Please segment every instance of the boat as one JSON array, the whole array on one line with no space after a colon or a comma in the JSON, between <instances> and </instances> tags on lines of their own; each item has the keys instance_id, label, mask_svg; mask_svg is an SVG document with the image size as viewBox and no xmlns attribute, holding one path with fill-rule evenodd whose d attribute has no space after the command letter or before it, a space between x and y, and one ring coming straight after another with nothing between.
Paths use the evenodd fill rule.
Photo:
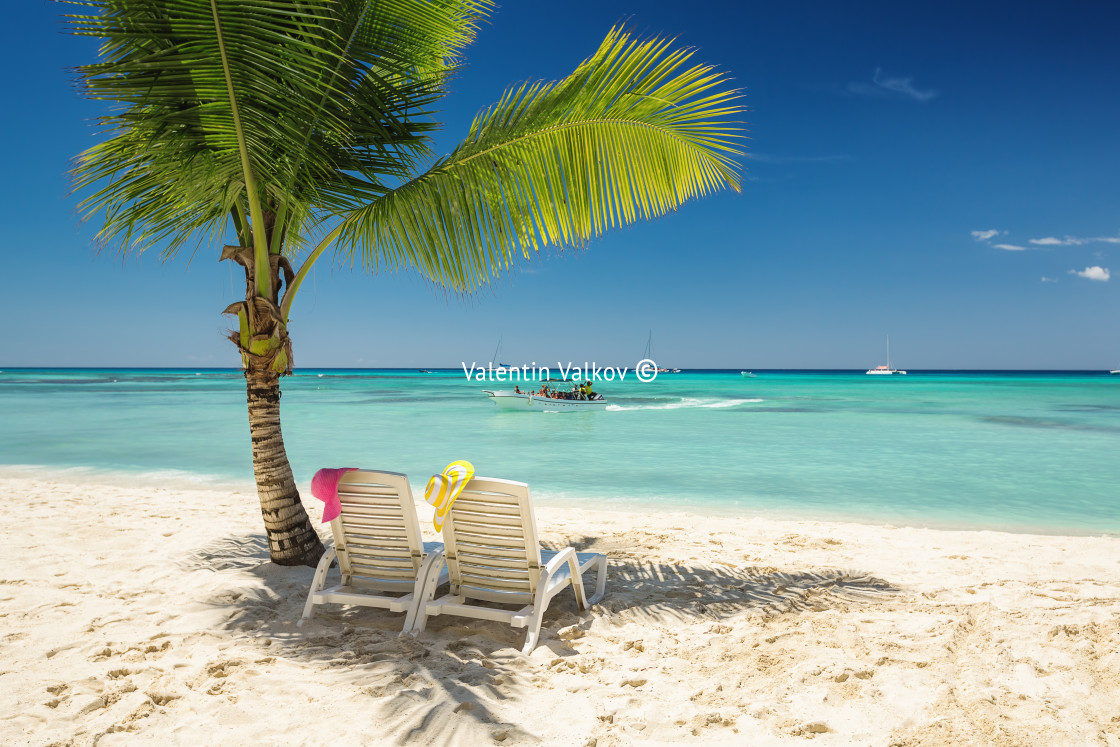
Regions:
<instances>
[{"instance_id":1,"label":"boat","mask_svg":"<svg viewBox=\"0 0 1120 747\"><path fill-rule=\"evenodd\" d=\"M740 371L740 374L744 377L748 378L752 378L757 377L755 376L757 375L752 372L746 371Z\"/></svg>"},{"instance_id":2,"label":"boat","mask_svg":"<svg viewBox=\"0 0 1120 747\"><path fill-rule=\"evenodd\" d=\"M904 370L892 369L890 365L889 346L889 335L887 338L887 364L878 366L865 372L869 375L905 375L908 373Z\"/></svg>"},{"instance_id":3,"label":"boat","mask_svg":"<svg viewBox=\"0 0 1120 747\"><path fill-rule=\"evenodd\" d=\"M433 372L427 369L418 369L419 373L426 374L431 373Z\"/></svg>"},{"instance_id":4,"label":"boat","mask_svg":"<svg viewBox=\"0 0 1120 747\"><path fill-rule=\"evenodd\" d=\"M1120 375L1120 369L1115 369L1117 370L1110 370L1110 372L1109 373L1113 375Z\"/></svg>"},{"instance_id":5,"label":"boat","mask_svg":"<svg viewBox=\"0 0 1120 747\"><path fill-rule=\"evenodd\" d=\"M507 363L500 362L502 355L503 336L500 336L498 343L490 361L491 367L495 368L499 367L506 368L515 368L517 367Z\"/></svg>"},{"instance_id":6,"label":"boat","mask_svg":"<svg viewBox=\"0 0 1120 747\"><path fill-rule=\"evenodd\" d=\"M647 342L641 359L656 362L653 356L652 349L652 330L651 330L647 339ZM680 373L682 369L676 368L669 368L659 366L655 368L656 373Z\"/></svg>"},{"instance_id":7,"label":"boat","mask_svg":"<svg viewBox=\"0 0 1120 747\"><path fill-rule=\"evenodd\" d=\"M590 411L604 410L609 403L603 395L596 393L592 395L592 399L566 399L513 390L482 390L500 410L559 412ZM572 388L580 383L571 379L548 379L541 384L558 385L565 384Z\"/></svg>"}]
</instances>

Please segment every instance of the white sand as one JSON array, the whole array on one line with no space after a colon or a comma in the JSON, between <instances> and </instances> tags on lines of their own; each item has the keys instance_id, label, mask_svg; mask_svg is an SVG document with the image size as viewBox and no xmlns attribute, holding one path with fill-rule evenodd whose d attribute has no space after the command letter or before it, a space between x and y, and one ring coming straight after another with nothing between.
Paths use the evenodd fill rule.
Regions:
<instances>
[{"instance_id":1,"label":"white sand","mask_svg":"<svg viewBox=\"0 0 1120 747\"><path fill-rule=\"evenodd\" d=\"M627 745L631 744L838 745L1120 745L1120 539L894 528L845 524L543 509L538 512L545 540L609 552L612 570L606 600L588 614L578 614L568 594L557 598L545 619L541 646L527 659L518 653L523 633L495 624L439 616L419 639L396 637L403 617L374 609L320 608L315 623L296 629L312 570L268 564L255 495L206 490L172 490L5 478L0 484L5 520L0 539L0 744L464 744Z\"/></svg>"}]
</instances>

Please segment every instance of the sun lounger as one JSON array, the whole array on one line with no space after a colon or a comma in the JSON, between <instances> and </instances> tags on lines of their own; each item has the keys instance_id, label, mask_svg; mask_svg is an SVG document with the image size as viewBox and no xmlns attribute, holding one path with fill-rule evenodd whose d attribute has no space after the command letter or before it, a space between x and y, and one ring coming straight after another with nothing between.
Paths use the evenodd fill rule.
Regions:
<instances>
[{"instance_id":1,"label":"sun lounger","mask_svg":"<svg viewBox=\"0 0 1120 747\"><path fill-rule=\"evenodd\" d=\"M569 586L573 588L579 608L585 609L601 600L605 590L607 566L605 554L577 553L570 546L558 552L540 550L528 484L499 479L473 478L466 486L451 508L443 529L451 588L446 596L432 600L437 584L433 574L427 577L412 632L417 634L424 630L428 616L448 614L505 622L515 627L528 628L522 653L529 654L537 645L543 613L552 598ZM596 592L590 599L585 596L583 574L592 568L596 570ZM520 605L520 609L510 610L481 605L477 602Z\"/></svg>"},{"instance_id":2,"label":"sun lounger","mask_svg":"<svg viewBox=\"0 0 1120 747\"><path fill-rule=\"evenodd\" d=\"M407 613L403 630L408 631L412 627L421 591L430 573L435 586L447 579L443 543L423 543L408 479L404 474L366 470L356 470L345 473L338 482L338 494L342 513L330 523L335 545L323 555L318 564L299 625L310 618L316 605L332 603L369 606ZM336 557L342 577L339 584L324 589L329 568Z\"/></svg>"}]
</instances>

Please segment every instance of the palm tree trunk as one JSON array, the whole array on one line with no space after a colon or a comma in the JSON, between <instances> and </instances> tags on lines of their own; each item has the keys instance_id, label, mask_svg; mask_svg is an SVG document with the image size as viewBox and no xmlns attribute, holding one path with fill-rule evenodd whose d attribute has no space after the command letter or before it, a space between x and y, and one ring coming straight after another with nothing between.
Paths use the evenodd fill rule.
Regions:
<instances>
[{"instance_id":1,"label":"palm tree trunk","mask_svg":"<svg viewBox=\"0 0 1120 747\"><path fill-rule=\"evenodd\" d=\"M271 371L260 371L251 366L245 372L247 387L247 401L255 477L272 561L281 565L316 565L324 548L302 504L286 453L281 430L279 404L281 395L278 374Z\"/></svg>"}]
</instances>

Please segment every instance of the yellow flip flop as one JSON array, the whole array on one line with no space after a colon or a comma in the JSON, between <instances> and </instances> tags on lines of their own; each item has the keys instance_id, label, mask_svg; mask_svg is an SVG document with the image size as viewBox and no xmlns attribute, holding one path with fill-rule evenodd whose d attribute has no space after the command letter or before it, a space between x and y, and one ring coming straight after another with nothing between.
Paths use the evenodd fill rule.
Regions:
<instances>
[{"instance_id":1,"label":"yellow flip flop","mask_svg":"<svg viewBox=\"0 0 1120 747\"><path fill-rule=\"evenodd\" d=\"M469 461L459 460L451 463L440 474L432 476L425 489L425 501L437 508L433 517L433 524L437 532L441 531L447 515L455 501L467 483L475 474L475 468Z\"/></svg>"}]
</instances>

